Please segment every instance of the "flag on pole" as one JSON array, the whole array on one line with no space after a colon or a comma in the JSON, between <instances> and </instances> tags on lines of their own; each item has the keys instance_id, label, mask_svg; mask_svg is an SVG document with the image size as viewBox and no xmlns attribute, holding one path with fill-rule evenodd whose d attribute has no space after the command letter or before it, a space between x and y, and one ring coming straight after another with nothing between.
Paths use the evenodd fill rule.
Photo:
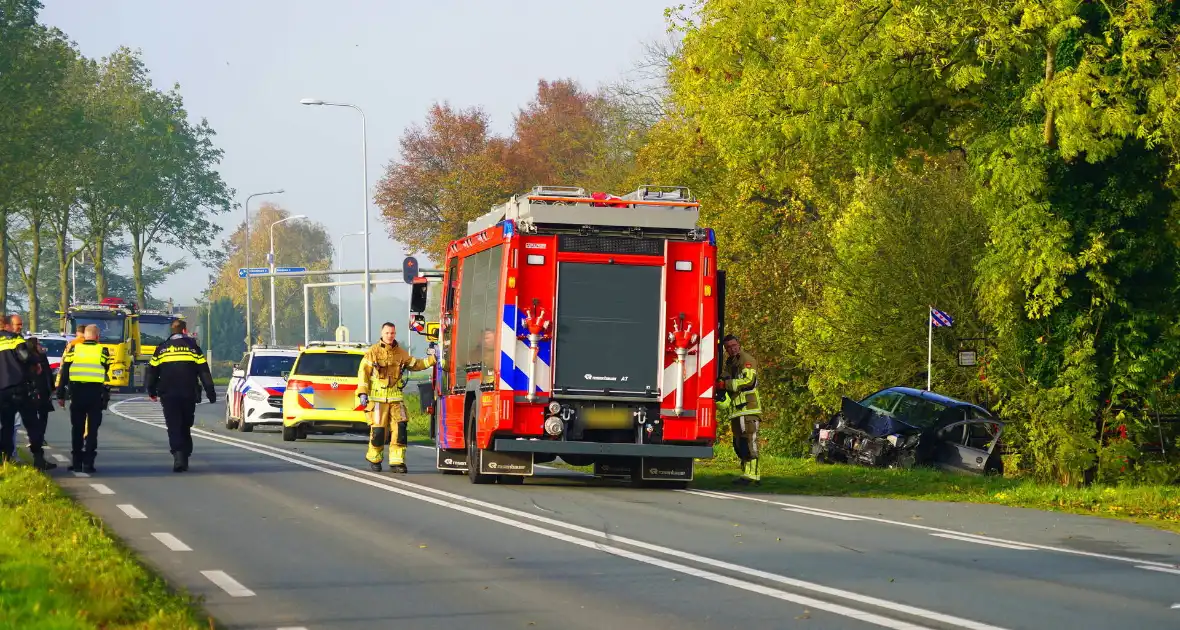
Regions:
<instances>
[{"instance_id":1,"label":"flag on pole","mask_svg":"<svg viewBox=\"0 0 1180 630\"><path fill-rule=\"evenodd\" d=\"M951 327L953 324L953 318L946 313L932 307L930 309L931 324L935 327Z\"/></svg>"}]
</instances>

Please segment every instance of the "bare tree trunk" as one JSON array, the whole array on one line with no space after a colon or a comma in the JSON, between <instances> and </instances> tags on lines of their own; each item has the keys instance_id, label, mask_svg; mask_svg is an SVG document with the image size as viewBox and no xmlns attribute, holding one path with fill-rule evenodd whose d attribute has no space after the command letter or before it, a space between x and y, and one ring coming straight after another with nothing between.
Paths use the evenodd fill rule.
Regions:
<instances>
[{"instance_id":1,"label":"bare tree trunk","mask_svg":"<svg viewBox=\"0 0 1180 630\"><path fill-rule=\"evenodd\" d=\"M97 300L101 300L107 297L107 285L105 275L104 259L105 243L105 234L97 236L93 245L94 258L93 264L95 275L96 296Z\"/></svg>"},{"instance_id":2,"label":"bare tree trunk","mask_svg":"<svg viewBox=\"0 0 1180 630\"><path fill-rule=\"evenodd\" d=\"M69 261L66 250L66 238L64 230L55 230L55 240L57 260L59 269L58 287L59 295L59 329L63 334L67 333L67 319L65 314L69 306L70 289L69 276Z\"/></svg>"},{"instance_id":3,"label":"bare tree trunk","mask_svg":"<svg viewBox=\"0 0 1180 630\"><path fill-rule=\"evenodd\" d=\"M144 252L141 250L139 234L132 231L132 250L133 276L136 294L136 303L141 308L146 307L145 294L145 288L143 280L143 262Z\"/></svg>"},{"instance_id":4,"label":"bare tree trunk","mask_svg":"<svg viewBox=\"0 0 1180 630\"><path fill-rule=\"evenodd\" d=\"M9 222L9 211L6 209L0 209L0 315L7 315L8 285L8 265L9 255L7 243L7 239L2 236L8 232Z\"/></svg>"},{"instance_id":5,"label":"bare tree trunk","mask_svg":"<svg viewBox=\"0 0 1180 630\"><path fill-rule=\"evenodd\" d=\"M28 330L35 331L40 330L38 319L39 298L37 282L39 274L39 269L41 250L41 217L34 215L30 220L30 236L32 243L32 253L29 272L22 274L28 295Z\"/></svg>"}]
</instances>

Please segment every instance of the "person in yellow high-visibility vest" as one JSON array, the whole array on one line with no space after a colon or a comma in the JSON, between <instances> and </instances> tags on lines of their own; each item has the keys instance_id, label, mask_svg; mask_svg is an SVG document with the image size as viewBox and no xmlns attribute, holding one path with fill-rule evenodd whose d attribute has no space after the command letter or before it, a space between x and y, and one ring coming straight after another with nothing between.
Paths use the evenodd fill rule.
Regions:
<instances>
[{"instance_id":1,"label":"person in yellow high-visibility vest","mask_svg":"<svg viewBox=\"0 0 1180 630\"><path fill-rule=\"evenodd\" d=\"M68 470L90 473L96 472L94 465L97 447L97 432L101 425L107 390L105 383L110 364L109 349L98 344L99 332L97 325L87 325L84 334L84 341L70 348L63 357L59 374L60 380L57 393L59 404L64 408L67 389L71 400L70 412L72 439L72 464Z\"/></svg>"},{"instance_id":2,"label":"person in yellow high-visibility vest","mask_svg":"<svg viewBox=\"0 0 1180 630\"><path fill-rule=\"evenodd\" d=\"M742 348L738 339L732 335L727 335L723 341L726 357L723 364L721 378L716 385L721 398L717 405L717 418L729 418L733 435L733 447L741 463L742 473L733 483L741 485L760 485L760 476L758 462L758 431L762 413L760 396L757 389L758 379L758 366L756 360Z\"/></svg>"},{"instance_id":3,"label":"person in yellow high-visibility vest","mask_svg":"<svg viewBox=\"0 0 1180 630\"><path fill-rule=\"evenodd\" d=\"M373 471L381 472L384 447L392 442L389 453L390 472L408 473L405 463L407 440L408 413L403 400L404 372L425 370L435 365L434 349L429 350L430 355L425 359L414 358L408 351L397 343L395 325L387 321L381 327L381 341L371 346L364 354L358 372L358 384L357 393L360 404L365 406L370 422L370 440L365 458Z\"/></svg>"}]
</instances>

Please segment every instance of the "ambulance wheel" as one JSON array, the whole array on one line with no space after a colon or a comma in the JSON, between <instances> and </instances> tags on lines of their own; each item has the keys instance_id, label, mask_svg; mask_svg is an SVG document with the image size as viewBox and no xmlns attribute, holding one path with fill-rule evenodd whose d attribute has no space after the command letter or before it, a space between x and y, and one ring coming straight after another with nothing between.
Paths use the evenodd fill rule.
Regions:
<instances>
[{"instance_id":1,"label":"ambulance wheel","mask_svg":"<svg viewBox=\"0 0 1180 630\"><path fill-rule=\"evenodd\" d=\"M283 441L295 441L297 436L296 429L295 427L284 425L282 429L282 437Z\"/></svg>"},{"instance_id":2,"label":"ambulance wheel","mask_svg":"<svg viewBox=\"0 0 1180 630\"><path fill-rule=\"evenodd\" d=\"M468 467L467 471L470 482L474 484L490 484L496 482L496 476L484 474L479 471L479 458L480 450L477 445L476 439L476 421L475 417L476 409L474 403L469 409L465 433L465 440L467 444L468 463Z\"/></svg>"}]
</instances>

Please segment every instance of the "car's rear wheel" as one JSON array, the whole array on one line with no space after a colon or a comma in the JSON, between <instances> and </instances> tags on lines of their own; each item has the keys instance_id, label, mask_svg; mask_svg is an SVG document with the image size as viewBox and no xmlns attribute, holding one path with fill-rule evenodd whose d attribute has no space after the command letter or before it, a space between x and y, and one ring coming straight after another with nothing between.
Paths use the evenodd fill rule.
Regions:
<instances>
[{"instance_id":1,"label":"car's rear wheel","mask_svg":"<svg viewBox=\"0 0 1180 630\"><path fill-rule=\"evenodd\" d=\"M296 427L284 425L282 429L282 437L283 441L295 441L297 437Z\"/></svg>"}]
</instances>

